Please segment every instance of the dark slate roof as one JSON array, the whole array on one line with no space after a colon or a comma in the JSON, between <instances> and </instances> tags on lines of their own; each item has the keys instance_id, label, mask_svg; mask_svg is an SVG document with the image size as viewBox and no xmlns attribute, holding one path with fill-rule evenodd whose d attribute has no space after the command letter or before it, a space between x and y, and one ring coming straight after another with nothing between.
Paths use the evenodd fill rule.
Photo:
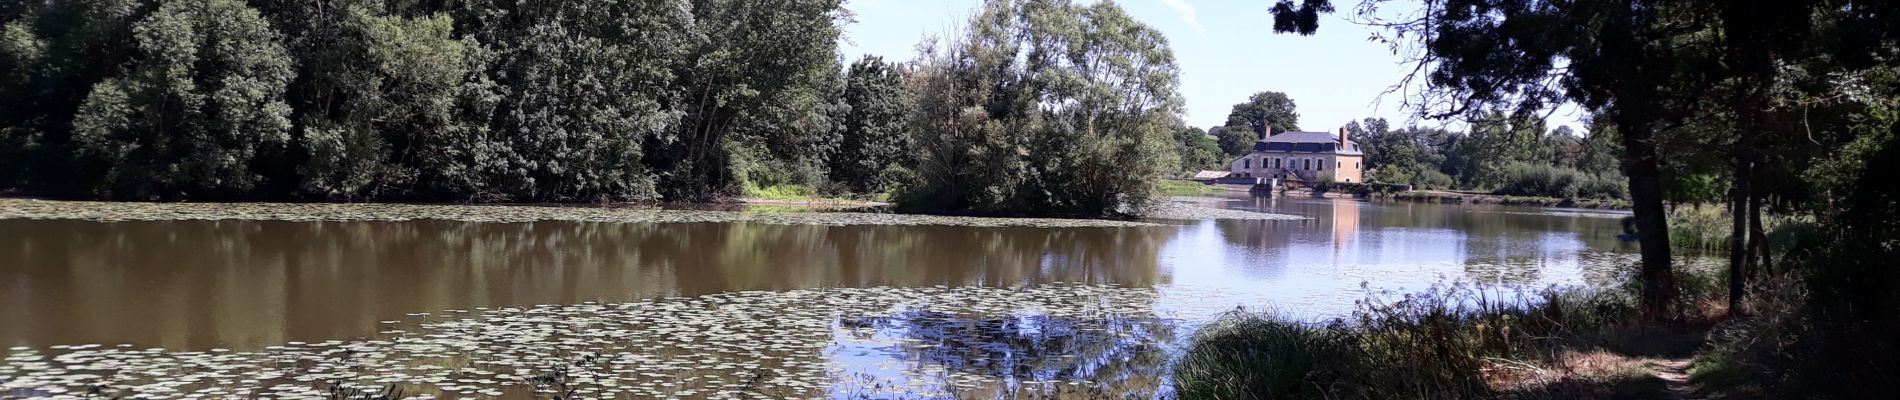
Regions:
<instances>
[{"instance_id":1,"label":"dark slate roof","mask_svg":"<svg viewBox=\"0 0 1900 400\"><path fill-rule=\"evenodd\" d=\"M1337 142L1339 138L1330 132L1300 132L1296 131L1276 134L1261 141L1275 143L1279 142L1296 143L1318 143Z\"/></svg>"},{"instance_id":2,"label":"dark slate roof","mask_svg":"<svg viewBox=\"0 0 1900 400\"><path fill-rule=\"evenodd\" d=\"M1339 148L1338 137L1329 132L1284 132L1256 142L1254 151L1274 151L1320 153L1328 153L1344 155L1362 155L1356 143L1352 144L1344 149Z\"/></svg>"}]
</instances>

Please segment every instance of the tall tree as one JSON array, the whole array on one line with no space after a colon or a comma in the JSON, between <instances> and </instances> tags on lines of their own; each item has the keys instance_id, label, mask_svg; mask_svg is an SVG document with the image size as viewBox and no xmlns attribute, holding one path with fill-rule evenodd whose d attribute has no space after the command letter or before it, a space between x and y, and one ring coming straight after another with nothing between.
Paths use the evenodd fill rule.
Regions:
<instances>
[{"instance_id":1,"label":"tall tree","mask_svg":"<svg viewBox=\"0 0 1900 400\"><path fill-rule=\"evenodd\" d=\"M787 133L789 126L804 134L829 134L829 124L812 124L808 118L823 118L828 90L823 86L839 73L835 56L841 15L840 0L691 0L689 8L694 18L692 40L675 46L685 53L672 67L671 76L678 78L678 105L683 117L671 133L650 138L646 164L663 173L661 177L661 194L669 199L688 200L712 198L734 192L739 182L732 168L732 151L740 144L733 140L772 139L769 135ZM656 9L677 10L682 8L667 6Z\"/></svg>"},{"instance_id":2,"label":"tall tree","mask_svg":"<svg viewBox=\"0 0 1900 400\"><path fill-rule=\"evenodd\" d=\"M900 74L899 66L875 56L866 56L851 65L847 73L842 99L845 105L837 128L843 133L837 154L831 157L831 177L858 193L879 193L895 183L896 175L905 175L897 170L913 163L912 158L916 151L907 124L912 104L911 95Z\"/></svg>"},{"instance_id":3,"label":"tall tree","mask_svg":"<svg viewBox=\"0 0 1900 400\"><path fill-rule=\"evenodd\" d=\"M255 10L236 0L180 0L167 2L133 26L139 55L126 75L96 84L74 119L73 138L85 156L105 169L100 192L119 198L176 198L188 196L231 196L244 194L263 178L250 165L262 155L278 154L289 140L289 106L282 101L293 71L279 36Z\"/></svg>"},{"instance_id":4,"label":"tall tree","mask_svg":"<svg viewBox=\"0 0 1900 400\"><path fill-rule=\"evenodd\" d=\"M1106 215L1142 212L1149 204L1153 179L1175 163L1171 143L1179 123L1178 70L1164 37L1156 30L1138 23L1112 2L1082 5L1063 0L992 0L974 17L966 34L943 48L928 47L918 81L919 106L915 121L923 151L918 168L920 180L899 202L907 207L994 212L1085 215Z\"/></svg>"},{"instance_id":5,"label":"tall tree","mask_svg":"<svg viewBox=\"0 0 1900 400\"><path fill-rule=\"evenodd\" d=\"M1244 129L1256 134L1256 140L1278 133L1298 130L1298 116L1295 102L1284 93L1280 92L1264 91L1253 94L1244 102L1235 104L1229 114L1224 126Z\"/></svg>"}]
</instances>

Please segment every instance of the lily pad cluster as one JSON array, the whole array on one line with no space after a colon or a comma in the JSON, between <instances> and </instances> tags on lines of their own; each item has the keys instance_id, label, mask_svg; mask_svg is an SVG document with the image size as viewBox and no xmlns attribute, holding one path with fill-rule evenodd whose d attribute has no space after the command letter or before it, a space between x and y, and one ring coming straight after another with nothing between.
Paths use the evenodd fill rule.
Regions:
<instances>
[{"instance_id":1,"label":"lily pad cluster","mask_svg":"<svg viewBox=\"0 0 1900 400\"><path fill-rule=\"evenodd\" d=\"M1172 321L1153 317L1153 289L1067 284L1022 288L946 287L813 289L782 292L749 291L624 303L596 303L435 311L382 322L387 328L375 337L349 341L291 342L256 350L183 352L95 344L11 349L0 367L0 398L43 397L194 398L365 398L381 396L409 398L781 398L1056 394L1155 394L1165 373L1164 343L1173 340Z\"/></svg>"}]
</instances>

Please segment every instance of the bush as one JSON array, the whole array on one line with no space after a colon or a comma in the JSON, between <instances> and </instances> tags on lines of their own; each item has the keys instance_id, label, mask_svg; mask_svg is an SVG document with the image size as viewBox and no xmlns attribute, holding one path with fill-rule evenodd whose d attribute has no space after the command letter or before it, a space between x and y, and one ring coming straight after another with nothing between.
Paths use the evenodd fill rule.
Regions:
<instances>
[{"instance_id":1,"label":"bush","mask_svg":"<svg viewBox=\"0 0 1900 400\"><path fill-rule=\"evenodd\" d=\"M1556 385L1527 388L1510 385L1514 381L1539 381L1548 376L1514 376L1559 368L1568 353L1614 348L1629 349L1695 345L1700 335L1659 336L1655 332L1630 330L1639 326L1633 286L1603 291L1556 291L1499 293L1477 287L1450 284L1392 301L1376 297L1361 302L1359 308L1348 317L1320 325L1301 324L1244 312L1233 313L1196 334L1187 355L1174 367L1177 389L1182 398L1462 398L1596 396L1628 390L1629 381L1647 375L1626 371L1588 378L1602 380L1594 391Z\"/></svg>"},{"instance_id":2,"label":"bush","mask_svg":"<svg viewBox=\"0 0 1900 400\"><path fill-rule=\"evenodd\" d=\"M1362 360L1351 346L1349 333L1286 322L1258 314L1235 312L1196 333L1193 346L1174 371L1178 394L1184 398L1235 399L1244 398L1303 399L1331 398L1343 376L1360 368Z\"/></svg>"},{"instance_id":3,"label":"bush","mask_svg":"<svg viewBox=\"0 0 1900 400\"><path fill-rule=\"evenodd\" d=\"M1080 4L1064 1L1026 5L1013 1L992 1L971 20L965 34L939 47L927 47L910 79L917 97L911 123L918 144L917 181L897 197L898 206L909 211L1077 216L1124 216L1141 212L1155 202L1153 181L1178 165L1173 141L1180 114L1177 67L1160 32L1137 21L1113 3ZM1097 66L1098 59L1124 60Z\"/></svg>"},{"instance_id":4,"label":"bush","mask_svg":"<svg viewBox=\"0 0 1900 400\"><path fill-rule=\"evenodd\" d=\"M1628 198L1622 183L1614 179L1590 175L1574 169L1523 163L1510 163L1503 168L1503 183L1492 194L1519 196L1547 197L1569 199L1577 199L1581 198L1614 200Z\"/></svg>"}]
</instances>

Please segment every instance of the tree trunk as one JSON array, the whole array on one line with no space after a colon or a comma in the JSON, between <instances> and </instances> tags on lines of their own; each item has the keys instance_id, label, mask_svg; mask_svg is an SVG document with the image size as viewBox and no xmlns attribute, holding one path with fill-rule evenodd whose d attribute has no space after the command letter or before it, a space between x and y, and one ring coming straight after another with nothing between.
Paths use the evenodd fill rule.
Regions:
<instances>
[{"instance_id":1,"label":"tree trunk","mask_svg":"<svg viewBox=\"0 0 1900 400\"><path fill-rule=\"evenodd\" d=\"M1762 208L1764 203L1763 194L1757 193L1750 198L1749 207L1752 244L1753 250L1759 259L1757 264L1764 276L1773 274L1773 267L1771 251L1762 220Z\"/></svg>"},{"instance_id":2,"label":"tree trunk","mask_svg":"<svg viewBox=\"0 0 1900 400\"><path fill-rule=\"evenodd\" d=\"M1734 168L1734 184L1731 191L1730 206L1731 222L1730 253L1728 271L1728 302L1730 313L1740 312L1744 296L1746 275L1744 271L1744 264L1749 258L1747 243L1749 234L1751 179L1752 164L1745 149L1738 149ZM1738 147L1746 145L1738 143Z\"/></svg>"},{"instance_id":3,"label":"tree trunk","mask_svg":"<svg viewBox=\"0 0 1900 400\"><path fill-rule=\"evenodd\" d=\"M1638 230L1641 255L1641 266L1638 278L1641 282L1641 306L1645 315L1651 318L1660 319L1669 317L1677 294L1677 289L1671 269L1671 252L1668 236L1668 229L1664 205L1658 153L1648 119L1617 112L1617 124L1626 153L1623 167L1629 180L1633 218Z\"/></svg>"}]
</instances>

